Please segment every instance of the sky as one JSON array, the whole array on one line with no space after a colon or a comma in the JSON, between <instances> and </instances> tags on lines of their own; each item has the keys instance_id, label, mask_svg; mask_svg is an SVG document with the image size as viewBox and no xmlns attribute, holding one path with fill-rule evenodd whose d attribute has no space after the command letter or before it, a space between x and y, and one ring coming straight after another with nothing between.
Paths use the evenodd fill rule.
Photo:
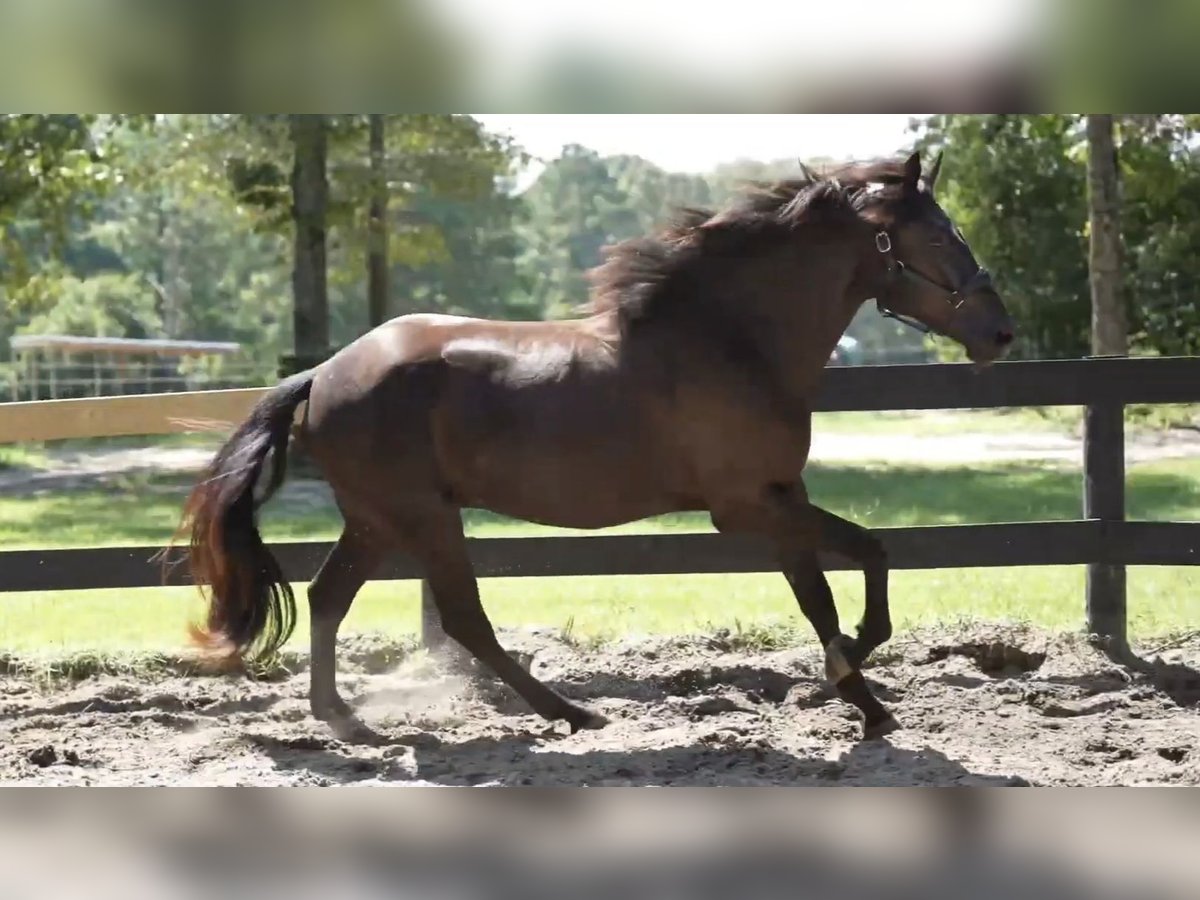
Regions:
<instances>
[{"instance_id":1,"label":"sky","mask_svg":"<svg viewBox=\"0 0 1200 900\"><path fill-rule=\"evenodd\" d=\"M537 159L548 160L559 156L564 144L579 143L604 155L636 154L670 171L705 172L718 164L742 158L764 160L825 157L858 158L893 154L912 139L907 130L909 115L728 115L474 114L488 129L509 134Z\"/></svg>"}]
</instances>

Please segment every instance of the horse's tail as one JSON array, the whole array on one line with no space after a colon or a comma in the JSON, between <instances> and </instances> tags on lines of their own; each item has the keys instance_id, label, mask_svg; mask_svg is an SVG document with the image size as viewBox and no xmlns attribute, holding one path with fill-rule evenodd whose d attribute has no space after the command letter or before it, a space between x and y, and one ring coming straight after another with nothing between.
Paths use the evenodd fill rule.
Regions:
<instances>
[{"instance_id":1,"label":"horse's tail","mask_svg":"<svg viewBox=\"0 0 1200 900\"><path fill-rule=\"evenodd\" d=\"M219 451L187 499L177 537L190 533L190 568L194 582L206 593L209 606L206 624L190 626L191 639L203 649L206 663L220 669L237 668L248 655L254 661L272 658L293 633L296 615L294 594L280 566L263 541L257 526L257 509L272 496L284 480L289 436L296 408L309 397L314 377L313 369L288 378L263 397ZM267 456L273 456L270 477L259 498L254 493Z\"/></svg>"}]
</instances>

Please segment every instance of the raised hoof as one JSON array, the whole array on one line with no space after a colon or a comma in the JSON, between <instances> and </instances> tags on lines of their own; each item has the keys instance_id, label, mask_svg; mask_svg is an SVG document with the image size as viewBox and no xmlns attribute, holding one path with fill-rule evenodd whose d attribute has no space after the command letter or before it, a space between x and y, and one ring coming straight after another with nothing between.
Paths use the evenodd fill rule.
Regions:
<instances>
[{"instance_id":1,"label":"raised hoof","mask_svg":"<svg viewBox=\"0 0 1200 900\"><path fill-rule=\"evenodd\" d=\"M355 713L351 706L339 697L335 696L332 700L322 703L312 703L311 708L311 713L316 720L332 723L338 720L348 720L355 719Z\"/></svg>"},{"instance_id":2,"label":"raised hoof","mask_svg":"<svg viewBox=\"0 0 1200 900\"><path fill-rule=\"evenodd\" d=\"M878 722L868 725L864 725L864 729L863 740L875 740L880 739L887 735L900 729L900 725L894 717L889 715L888 717Z\"/></svg>"},{"instance_id":3,"label":"raised hoof","mask_svg":"<svg viewBox=\"0 0 1200 900\"><path fill-rule=\"evenodd\" d=\"M580 710L578 714L567 719L570 726L570 730L572 734L584 729L591 730L599 730L605 727L609 722L607 718L601 714L586 710Z\"/></svg>"},{"instance_id":4,"label":"raised hoof","mask_svg":"<svg viewBox=\"0 0 1200 900\"><path fill-rule=\"evenodd\" d=\"M825 646L825 671L826 679L832 684L836 685L858 670L850 661L856 654L856 647L854 639L845 635L837 635Z\"/></svg>"}]
</instances>

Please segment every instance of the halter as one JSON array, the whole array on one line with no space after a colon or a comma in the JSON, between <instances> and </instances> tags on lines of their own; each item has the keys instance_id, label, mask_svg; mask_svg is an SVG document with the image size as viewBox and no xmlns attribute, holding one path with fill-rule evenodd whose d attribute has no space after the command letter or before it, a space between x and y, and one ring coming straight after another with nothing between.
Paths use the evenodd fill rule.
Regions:
<instances>
[{"instance_id":1,"label":"halter","mask_svg":"<svg viewBox=\"0 0 1200 900\"><path fill-rule=\"evenodd\" d=\"M888 284L904 278L921 282L942 292L955 312L962 306L968 296L983 287L990 287L992 283L990 273L981 266L956 289L948 288L895 258L892 252L892 244L889 234L882 230L875 234L876 249L884 257L888 273ZM894 319L924 334L935 333L935 329L905 315L894 312L883 305L882 301L876 297L877 308L882 316Z\"/></svg>"}]
</instances>

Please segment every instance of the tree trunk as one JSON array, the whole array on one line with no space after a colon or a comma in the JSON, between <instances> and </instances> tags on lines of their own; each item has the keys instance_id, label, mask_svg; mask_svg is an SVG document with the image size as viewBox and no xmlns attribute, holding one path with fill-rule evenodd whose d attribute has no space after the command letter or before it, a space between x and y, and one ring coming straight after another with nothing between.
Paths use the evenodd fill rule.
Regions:
<instances>
[{"instance_id":1,"label":"tree trunk","mask_svg":"<svg viewBox=\"0 0 1200 900\"><path fill-rule=\"evenodd\" d=\"M172 202L167 210L162 210L160 230L164 251L159 282L160 290L161 325L166 338L175 339L187 337L183 332L184 311L191 306L191 286L187 279L184 264L184 252L180 221L182 214L178 203Z\"/></svg>"},{"instance_id":2,"label":"tree trunk","mask_svg":"<svg viewBox=\"0 0 1200 900\"><path fill-rule=\"evenodd\" d=\"M384 116L380 114L369 114L369 145L371 180L371 194L368 214L369 224L367 267L368 321L371 328L383 323L387 317L388 308L387 211L388 189L384 140Z\"/></svg>"},{"instance_id":3,"label":"tree trunk","mask_svg":"<svg viewBox=\"0 0 1200 900\"><path fill-rule=\"evenodd\" d=\"M291 180L294 233L293 292L294 351L299 368L306 368L324 359L330 350L326 256L326 216L328 197L326 170L326 123L323 115L291 115L290 129L294 158Z\"/></svg>"},{"instance_id":4,"label":"tree trunk","mask_svg":"<svg viewBox=\"0 0 1200 900\"><path fill-rule=\"evenodd\" d=\"M1088 196L1090 231L1089 270L1092 303L1092 351L1094 355L1126 355L1128 351L1128 330L1122 296L1119 209L1119 180L1112 114L1086 116L1086 127L1088 146Z\"/></svg>"}]
</instances>

